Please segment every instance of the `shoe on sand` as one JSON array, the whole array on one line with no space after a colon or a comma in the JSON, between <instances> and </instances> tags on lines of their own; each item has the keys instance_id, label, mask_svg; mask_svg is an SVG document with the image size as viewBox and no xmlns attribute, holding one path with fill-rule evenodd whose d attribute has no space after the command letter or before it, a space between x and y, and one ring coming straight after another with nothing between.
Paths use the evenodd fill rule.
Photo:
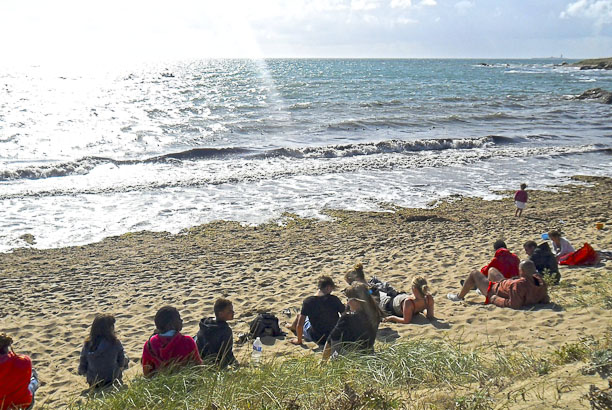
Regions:
<instances>
[{"instance_id":1,"label":"shoe on sand","mask_svg":"<svg viewBox=\"0 0 612 410\"><path fill-rule=\"evenodd\" d=\"M479 290L481 289L476 289L476 293L481 296L483 295L481 291Z\"/></svg>"},{"instance_id":2,"label":"shoe on sand","mask_svg":"<svg viewBox=\"0 0 612 410\"><path fill-rule=\"evenodd\" d=\"M448 299L454 302L459 302L463 300L464 299L459 298L457 294L452 293L448 293L447 296Z\"/></svg>"}]
</instances>

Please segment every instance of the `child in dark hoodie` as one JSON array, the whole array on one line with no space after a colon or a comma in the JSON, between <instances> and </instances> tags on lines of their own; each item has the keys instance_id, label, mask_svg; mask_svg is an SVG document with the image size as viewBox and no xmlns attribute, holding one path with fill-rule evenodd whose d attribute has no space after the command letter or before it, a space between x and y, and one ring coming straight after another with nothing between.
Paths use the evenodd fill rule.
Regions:
<instances>
[{"instance_id":1,"label":"child in dark hoodie","mask_svg":"<svg viewBox=\"0 0 612 410\"><path fill-rule=\"evenodd\" d=\"M114 331L115 318L111 315L105 314L97 314L91 326L90 335L86 340L81 352L78 373L81 375L85 375L88 383L92 388L101 388L112 384L116 380L121 380L122 376L122 370L127 368L128 361L125 356L123 347L121 343L117 338Z\"/></svg>"},{"instance_id":2,"label":"child in dark hoodie","mask_svg":"<svg viewBox=\"0 0 612 410\"><path fill-rule=\"evenodd\" d=\"M211 317L202 319L199 324L199 330L195 338L196 343L202 359L212 361L220 367L224 367L238 363L233 354L233 337L232 330L226 322L234 318L233 304L230 300L219 298L214 305L215 320Z\"/></svg>"},{"instance_id":3,"label":"child in dark hoodie","mask_svg":"<svg viewBox=\"0 0 612 410\"><path fill-rule=\"evenodd\" d=\"M190 362L196 364L203 364L193 338L181 334L182 326L182 320L177 309L171 306L165 306L157 311L155 318L156 331L145 344L143 348L142 360L143 372L145 376L151 375L159 369L173 365L185 364Z\"/></svg>"}]
</instances>

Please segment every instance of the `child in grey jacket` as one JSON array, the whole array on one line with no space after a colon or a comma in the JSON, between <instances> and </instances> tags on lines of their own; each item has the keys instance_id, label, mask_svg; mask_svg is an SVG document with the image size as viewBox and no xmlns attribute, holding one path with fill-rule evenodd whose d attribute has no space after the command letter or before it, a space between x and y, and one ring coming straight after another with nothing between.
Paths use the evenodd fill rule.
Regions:
<instances>
[{"instance_id":1,"label":"child in grey jacket","mask_svg":"<svg viewBox=\"0 0 612 410\"><path fill-rule=\"evenodd\" d=\"M100 388L113 384L115 380L121 380L122 376L122 370L127 368L128 362L122 345L115 335L114 328L115 320L114 316L105 314L98 314L94 319L91 328L89 337L87 338L81 351L80 360L78 371L79 375L85 375L88 383L92 388Z\"/></svg>"}]
</instances>

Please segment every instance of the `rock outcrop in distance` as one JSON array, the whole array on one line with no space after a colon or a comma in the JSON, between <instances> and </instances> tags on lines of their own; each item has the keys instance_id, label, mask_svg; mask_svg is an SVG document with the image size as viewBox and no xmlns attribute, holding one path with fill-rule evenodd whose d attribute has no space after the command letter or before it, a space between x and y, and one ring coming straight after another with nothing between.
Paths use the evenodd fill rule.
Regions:
<instances>
[{"instance_id":1,"label":"rock outcrop in distance","mask_svg":"<svg viewBox=\"0 0 612 410\"><path fill-rule=\"evenodd\" d=\"M612 57L607 58L593 59L588 59L579 61L570 65L573 66L580 67L581 70L598 69L604 69L608 70L612 69Z\"/></svg>"},{"instance_id":2,"label":"rock outcrop in distance","mask_svg":"<svg viewBox=\"0 0 612 410\"><path fill-rule=\"evenodd\" d=\"M608 104L612 104L612 92L607 91L600 88L596 88L587 90L580 95L576 97L576 99L583 100L596 100L603 103Z\"/></svg>"}]
</instances>

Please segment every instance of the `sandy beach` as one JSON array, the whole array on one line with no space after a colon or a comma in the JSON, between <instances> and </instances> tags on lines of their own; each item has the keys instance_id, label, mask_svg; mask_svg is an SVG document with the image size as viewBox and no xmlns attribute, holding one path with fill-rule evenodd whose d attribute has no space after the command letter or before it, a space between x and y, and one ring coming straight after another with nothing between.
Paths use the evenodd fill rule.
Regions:
<instances>
[{"instance_id":1,"label":"sandy beach","mask_svg":"<svg viewBox=\"0 0 612 410\"><path fill-rule=\"evenodd\" d=\"M211 315L214 299L223 296L233 300L237 318L231 324L235 337L248 330L248 324L259 311L273 311L282 322L291 320L282 310L300 307L302 299L315 293L317 276L328 274L343 288L343 275L355 262L363 262L367 278L374 275L408 291L411 277L424 274L434 291L437 321L431 322L420 315L410 325L381 324L379 344L413 338L451 339L475 346L486 343L531 350L537 355L589 335L600 339L612 326L612 305L596 302L586 308L576 298L591 279L611 274L612 264L609 260L595 267L561 268L562 280L566 285L552 291L553 304L515 311L482 304L484 299L472 292L464 302L455 304L445 298L446 293L459 290L458 282L471 270L487 263L493 255L492 243L498 238L504 238L510 249L524 259L523 243L531 239L540 241L540 234L558 226L576 248L588 241L596 250L612 250L612 179L581 177L572 185L560 187L555 191L530 191L528 206L521 219L514 217L513 192L504 193L504 200L486 201L475 198L453 197L427 209L398 209L390 206L389 212L328 211L329 221L308 220L286 215L282 224L274 223L252 227L224 221L199 226L178 234L139 232L109 238L91 245L44 250L24 249L0 255L2 292L0 308L0 329L15 338L14 351L30 355L42 381L36 402L54 409L68 404L87 387L84 378L76 373L80 349L96 312L112 313L117 317L116 330L131 360L127 378L141 373L140 360L142 346L154 329L153 316L158 308L169 303L180 309L184 322L183 334L195 335L200 318ZM585 376L572 367L545 377L574 382L557 392L564 407L573 408L589 404L581 399L590 384L608 385L600 376ZM286 338L265 340L264 355L313 354L314 343L299 347L291 345ZM235 347L239 360L247 362L250 351L249 344ZM535 399L524 407L549 408ZM596 230L595 222L605 222L604 230Z\"/></svg>"}]
</instances>

